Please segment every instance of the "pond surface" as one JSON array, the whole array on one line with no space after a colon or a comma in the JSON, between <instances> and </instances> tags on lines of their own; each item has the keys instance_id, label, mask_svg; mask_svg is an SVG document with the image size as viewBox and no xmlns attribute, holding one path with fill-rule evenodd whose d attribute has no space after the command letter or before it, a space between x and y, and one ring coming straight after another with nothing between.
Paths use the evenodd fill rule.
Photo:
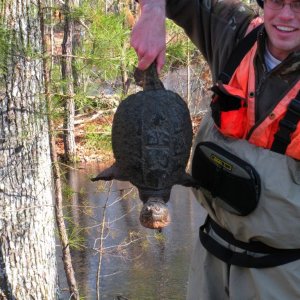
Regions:
<instances>
[{"instance_id":1,"label":"pond surface","mask_svg":"<svg viewBox=\"0 0 300 300\"><path fill-rule=\"evenodd\" d=\"M72 250L73 263L81 296L90 300L97 299L96 292L97 272L102 273L99 278L100 292L100 299L137 300L181 300L185 299L189 265L190 259L198 233L199 226L203 221L204 212L196 201L190 189L180 186L174 186L168 204L172 221L170 225L163 229L161 233L142 227L139 222L139 213L143 203L138 199L137 190L127 182L114 181L110 183L93 183L88 179L93 175L97 174L99 170L94 165L69 172L66 176L69 183L75 193L68 192L69 197L65 197L65 203L69 228L73 238L80 236L84 247L79 250ZM58 253L59 281L62 289L67 287L60 255ZM62 291L59 299L68 299L68 293ZM99 253L102 253L101 267L99 272ZM103 232L102 222L105 216L105 223ZM99 251L102 242L103 251Z\"/></svg>"}]
</instances>

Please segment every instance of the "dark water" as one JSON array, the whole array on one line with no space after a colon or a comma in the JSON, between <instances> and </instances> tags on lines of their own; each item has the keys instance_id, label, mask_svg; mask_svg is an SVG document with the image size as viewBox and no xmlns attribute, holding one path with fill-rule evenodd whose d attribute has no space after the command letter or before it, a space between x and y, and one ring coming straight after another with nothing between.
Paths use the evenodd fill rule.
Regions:
<instances>
[{"instance_id":1,"label":"dark water","mask_svg":"<svg viewBox=\"0 0 300 300\"><path fill-rule=\"evenodd\" d=\"M128 183L114 181L110 183L91 183L89 177L99 171L94 167L85 167L80 170L75 170L67 174L68 181L75 193L65 200L66 210L69 217L68 222L70 229L73 223L82 229L78 232L74 230L73 237L81 236L85 248L72 251L73 263L81 295L86 299L97 299L96 292L97 273L99 262L99 250L104 207L106 203L105 216L106 224L104 232L102 261L101 266L100 289L101 299L160 300L181 300L185 298L188 276L189 263L198 229L203 217L203 212L189 189L174 185L168 205L173 222L160 233L143 227L139 224L139 212L143 203L138 199L136 189ZM60 287L66 289L63 267L58 256ZM68 294L62 291L60 299L68 299Z\"/></svg>"}]
</instances>

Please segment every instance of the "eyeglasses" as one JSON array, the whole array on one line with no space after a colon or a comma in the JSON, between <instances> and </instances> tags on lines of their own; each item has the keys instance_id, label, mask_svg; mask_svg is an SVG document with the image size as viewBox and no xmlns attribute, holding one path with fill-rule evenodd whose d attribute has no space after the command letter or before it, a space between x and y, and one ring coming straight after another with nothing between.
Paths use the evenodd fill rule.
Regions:
<instances>
[{"instance_id":1,"label":"eyeglasses","mask_svg":"<svg viewBox=\"0 0 300 300\"><path fill-rule=\"evenodd\" d=\"M273 10L278 10L282 9L285 5L290 5L291 10L297 13L300 13L300 1L295 1L288 3L283 2L285 1L279 0L264 0L264 5Z\"/></svg>"}]
</instances>

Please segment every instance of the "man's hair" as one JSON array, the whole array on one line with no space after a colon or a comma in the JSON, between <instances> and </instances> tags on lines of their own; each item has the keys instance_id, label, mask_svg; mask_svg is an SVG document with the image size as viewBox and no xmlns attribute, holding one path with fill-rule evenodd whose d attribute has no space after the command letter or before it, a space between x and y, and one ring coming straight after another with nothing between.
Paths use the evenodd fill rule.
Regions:
<instances>
[{"instance_id":1,"label":"man's hair","mask_svg":"<svg viewBox=\"0 0 300 300\"><path fill-rule=\"evenodd\" d=\"M261 8L263 8L264 2L263 0L256 0L258 4Z\"/></svg>"}]
</instances>

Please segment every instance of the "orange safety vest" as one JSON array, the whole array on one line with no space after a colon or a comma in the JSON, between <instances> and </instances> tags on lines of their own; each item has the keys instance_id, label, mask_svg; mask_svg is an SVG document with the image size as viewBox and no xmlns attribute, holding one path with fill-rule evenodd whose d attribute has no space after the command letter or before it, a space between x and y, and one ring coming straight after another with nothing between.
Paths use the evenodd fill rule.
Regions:
<instances>
[{"instance_id":1,"label":"orange safety vest","mask_svg":"<svg viewBox=\"0 0 300 300\"><path fill-rule=\"evenodd\" d=\"M255 125L255 76L253 60L257 49L257 41L255 43L245 56L233 74L228 84L224 84L220 81L212 90L216 93L211 103L214 104L221 101L224 108L219 113L217 125L220 131L226 136L237 138L247 139L251 143L264 148L270 149L274 140L274 134L279 130L279 123L283 118L287 111L288 104L296 97L300 89L300 79L276 106L270 114L265 118L261 124ZM290 136L291 141L288 146L285 154L294 158L300 161L300 122L298 122L296 129ZM253 130L250 135L249 130Z\"/></svg>"}]
</instances>

